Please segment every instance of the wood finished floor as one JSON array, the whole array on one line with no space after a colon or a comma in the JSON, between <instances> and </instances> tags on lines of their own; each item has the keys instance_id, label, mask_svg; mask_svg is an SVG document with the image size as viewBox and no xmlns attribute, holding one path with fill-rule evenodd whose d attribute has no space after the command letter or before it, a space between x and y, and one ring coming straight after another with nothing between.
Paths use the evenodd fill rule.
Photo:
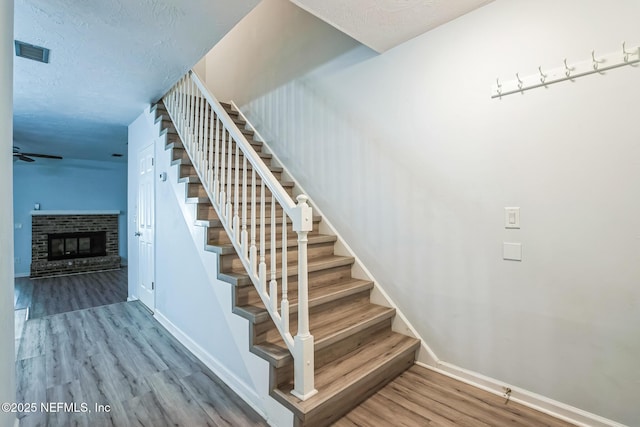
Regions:
<instances>
[{"instance_id":1,"label":"wood finished floor","mask_svg":"<svg viewBox=\"0 0 640 427\"><path fill-rule=\"evenodd\" d=\"M124 302L27 320L24 324L17 355L17 402L49 402L86 403L92 412L19 413L21 427L42 426L267 426L266 422L162 327L139 302ZM95 404L110 405L110 412L95 413Z\"/></svg>"},{"instance_id":2,"label":"wood finished floor","mask_svg":"<svg viewBox=\"0 0 640 427\"><path fill-rule=\"evenodd\" d=\"M21 427L52 426L267 426L266 422L162 327L139 302L125 302L127 294L126 270L116 271L38 280L16 279L15 293L17 402L48 402L87 403L92 411L95 404L111 405L111 412L71 413L19 413ZM504 399L418 366L414 366L334 424L334 427L365 427L480 426L566 427L572 425L512 402L506 404Z\"/></svg>"},{"instance_id":3,"label":"wood finished floor","mask_svg":"<svg viewBox=\"0 0 640 427\"><path fill-rule=\"evenodd\" d=\"M41 402L86 403L92 412L40 412L19 414L21 427L42 426L56 427L61 426L149 426L268 426L263 419L163 328L139 302L125 302L127 295L127 272L122 270L35 280L17 278L15 286L17 402L35 403L39 410ZM110 412L95 412L95 404L110 405Z\"/></svg>"},{"instance_id":4,"label":"wood finished floor","mask_svg":"<svg viewBox=\"0 0 640 427\"><path fill-rule=\"evenodd\" d=\"M424 427L428 426L447 427L460 426L477 427L517 426L528 427L568 427L573 425L513 402L506 403L505 399L419 366L414 365L337 422L332 427Z\"/></svg>"},{"instance_id":5,"label":"wood finished floor","mask_svg":"<svg viewBox=\"0 0 640 427\"><path fill-rule=\"evenodd\" d=\"M20 278L15 279L15 288L14 306L16 310L29 308L29 320L55 314L126 301L128 292L127 287L127 268L117 270L40 279Z\"/></svg>"}]
</instances>

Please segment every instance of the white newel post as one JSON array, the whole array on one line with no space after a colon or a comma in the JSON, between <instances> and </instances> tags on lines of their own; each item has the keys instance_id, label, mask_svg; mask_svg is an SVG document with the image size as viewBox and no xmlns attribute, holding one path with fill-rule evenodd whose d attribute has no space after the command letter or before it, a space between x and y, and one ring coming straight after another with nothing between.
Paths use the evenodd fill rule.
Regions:
<instances>
[{"instance_id":1,"label":"white newel post","mask_svg":"<svg viewBox=\"0 0 640 427\"><path fill-rule=\"evenodd\" d=\"M298 331L294 339L294 389L291 393L300 399L305 400L317 393L314 384L314 339L309 330L308 285L307 244L307 233L312 230L312 209L307 203L308 197L300 194L297 198L298 203L296 207L292 218L294 231L298 232Z\"/></svg>"}]
</instances>

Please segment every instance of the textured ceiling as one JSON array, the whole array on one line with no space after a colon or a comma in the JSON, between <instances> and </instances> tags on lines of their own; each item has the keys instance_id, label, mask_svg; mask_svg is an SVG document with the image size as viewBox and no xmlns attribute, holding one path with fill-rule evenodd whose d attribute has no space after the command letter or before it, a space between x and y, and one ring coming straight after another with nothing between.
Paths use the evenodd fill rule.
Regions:
<instances>
[{"instance_id":1,"label":"textured ceiling","mask_svg":"<svg viewBox=\"0 0 640 427\"><path fill-rule=\"evenodd\" d=\"M494 0L329 0L290 0L294 3L379 53L386 51L406 41L469 12Z\"/></svg>"},{"instance_id":2,"label":"textured ceiling","mask_svg":"<svg viewBox=\"0 0 640 427\"><path fill-rule=\"evenodd\" d=\"M127 127L149 103L156 100L183 74L191 67L244 16L257 4L260 0L84 0L78 1L56 0L15 0L15 39L51 49L50 64L44 64L22 58L14 58L14 143L24 151L61 155L67 158L102 160L117 160L110 155L115 152L126 154Z\"/></svg>"}]
</instances>

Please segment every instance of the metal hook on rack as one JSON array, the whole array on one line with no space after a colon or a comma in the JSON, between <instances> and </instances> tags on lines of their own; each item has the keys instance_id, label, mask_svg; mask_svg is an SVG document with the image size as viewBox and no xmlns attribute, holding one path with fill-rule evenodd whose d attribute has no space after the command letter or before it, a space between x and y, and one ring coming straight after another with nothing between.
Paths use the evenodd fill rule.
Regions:
<instances>
[{"instance_id":1,"label":"metal hook on rack","mask_svg":"<svg viewBox=\"0 0 640 427\"><path fill-rule=\"evenodd\" d=\"M629 55L632 55L637 53L635 52L627 52L626 49L626 42L623 42L622 45L623 57L625 62L628 62L629 60Z\"/></svg>"},{"instance_id":2,"label":"metal hook on rack","mask_svg":"<svg viewBox=\"0 0 640 427\"><path fill-rule=\"evenodd\" d=\"M519 74L520 73L516 73L516 77L518 81L518 87L521 91L523 88L523 84L524 82L520 79Z\"/></svg>"},{"instance_id":3,"label":"metal hook on rack","mask_svg":"<svg viewBox=\"0 0 640 427\"><path fill-rule=\"evenodd\" d=\"M565 58L564 61L565 70L565 74L567 78L570 78L571 74L571 73L574 69L573 67L569 67L567 63L567 58Z\"/></svg>"},{"instance_id":4,"label":"metal hook on rack","mask_svg":"<svg viewBox=\"0 0 640 427\"><path fill-rule=\"evenodd\" d=\"M540 75L540 82L544 84L546 79L548 75L543 73L543 72L540 65L538 68Z\"/></svg>"},{"instance_id":5,"label":"metal hook on rack","mask_svg":"<svg viewBox=\"0 0 640 427\"><path fill-rule=\"evenodd\" d=\"M502 85L499 81L499 78L496 78L497 90L498 95L501 96L502 94Z\"/></svg>"},{"instance_id":6,"label":"metal hook on rack","mask_svg":"<svg viewBox=\"0 0 640 427\"><path fill-rule=\"evenodd\" d=\"M595 50L592 50L592 55L591 53L592 58L593 68L594 70L598 70L599 64L605 62L604 60L596 60L595 55Z\"/></svg>"}]
</instances>

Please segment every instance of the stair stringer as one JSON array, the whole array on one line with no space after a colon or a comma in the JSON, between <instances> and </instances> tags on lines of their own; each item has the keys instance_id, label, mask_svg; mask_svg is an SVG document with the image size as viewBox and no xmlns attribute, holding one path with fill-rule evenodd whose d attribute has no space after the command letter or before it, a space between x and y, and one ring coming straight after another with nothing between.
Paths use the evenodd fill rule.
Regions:
<instances>
[{"instance_id":1,"label":"stair stringer","mask_svg":"<svg viewBox=\"0 0 640 427\"><path fill-rule=\"evenodd\" d=\"M352 267L352 277L360 279L369 280L374 283L370 298L373 304L393 308L397 311L392 324L392 331L420 340L420 347L416 357L416 362L429 367L438 368L441 362L410 322L353 250L332 224L326 214L310 199L309 203L317 214L321 216L322 220L319 225L319 231L324 234L329 234L337 236L337 240L335 244L335 254L352 257L356 260ZM263 143L263 151L272 155L272 163L282 168L283 172L283 178L294 183L294 196L301 194L309 194L281 160L278 155L269 145L267 139L263 137L259 131L253 124L260 121L258 117L254 117L250 111L241 109L235 102L231 101L233 107L247 123L248 127L254 131L254 139Z\"/></svg>"},{"instance_id":2,"label":"stair stringer","mask_svg":"<svg viewBox=\"0 0 640 427\"><path fill-rule=\"evenodd\" d=\"M179 165L173 165L172 150L168 145L167 130L162 128L162 123L157 121L154 107L149 110L149 117L158 136L154 142L154 154L157 171L166 171L166 181L161 183L170 185L171 191L188 227L202 265L207 272L208 280L219 304L222 308L220 311L228 323L240 325L233 330L242 329L243 334L234 334L237 349L241 350L242 359L254 382L249 384L202 347L157 309L153 316L177 339L199 359L272 426L279 427L291 426L293 422L293 414L269 395L269 363L250 352L250 322L233 313L234 306L233 285L218 279L219 273L219 254L207 250L207 226L198 225L197 216L198 203L187 203L188 183L180 181Z\"/></svg>"}]
</instances>

